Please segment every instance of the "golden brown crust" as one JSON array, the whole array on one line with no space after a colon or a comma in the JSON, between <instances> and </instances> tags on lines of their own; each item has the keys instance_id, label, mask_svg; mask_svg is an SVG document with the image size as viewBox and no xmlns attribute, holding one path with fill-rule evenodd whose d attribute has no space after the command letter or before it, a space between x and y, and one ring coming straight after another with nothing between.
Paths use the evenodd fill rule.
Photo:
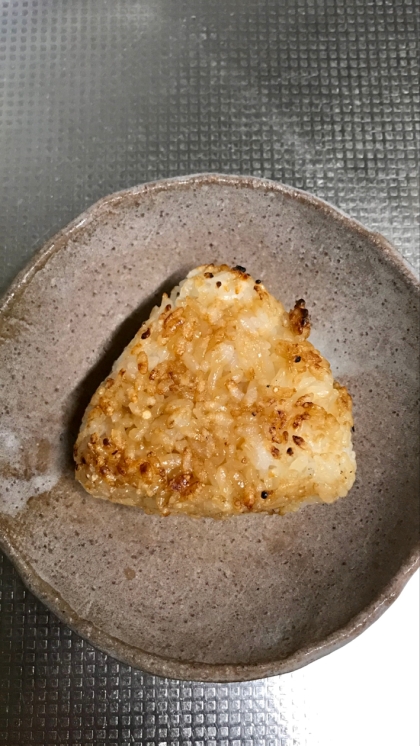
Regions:
<instances>
[{"instance_id":1,"label":"golden brown crust","mask_svg":"<svg viewBox=\"0 0 420 746\"><path fill-rule=\"evenodd\" d=\"M244 512L285 512L308 500L331 500L346 492L354 479L354 458L350 453L351 399L345 388L333 382L329 364L306 339L310 326L303 300L289 313L241 268L208 265L189 278L178 300L165 298L116 363L110 377L97 390L86 413L75 448L77 479L94 495L141 506L149 512L220 516ZM327 477L317 481L325 456L318 450L322 442L329 451Z\"/></svg>"},{"instance_id":2,"label":"golden brown crust","mask_svg":"<svg viewBox=\"0 0 420 746\"><path fill-rule=\"evenodd\" d=\"M290 310L289 315L290 325L292 330L296 335L301 336L305 339L310 335L310 322L309 313L305 306L305 301L301 299L296 301L294 308Z\"/></svg>"}]
</instances>

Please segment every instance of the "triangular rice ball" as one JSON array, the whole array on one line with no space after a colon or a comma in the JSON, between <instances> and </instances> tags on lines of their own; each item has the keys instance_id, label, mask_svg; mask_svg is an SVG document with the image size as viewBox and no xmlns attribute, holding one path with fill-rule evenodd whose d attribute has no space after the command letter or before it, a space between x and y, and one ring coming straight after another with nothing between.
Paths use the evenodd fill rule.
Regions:
<instances>
[{"instance_id":1,"label":"triangular rice ball","mask_svg":"<svg viewBox=\"0 0 420 746\"><path fill-rule=\"evenodd\" d=\"M307 340L310 328L304 301L298 301L290 313L242 268L208 265L193 270L179 287L157 307L115 364L109 378L99 387L86 411L75 448L76 477L91 495L141 507L151 513L221 517L244 512L288 512L307 502L331 502L347 494L355 479L355 458L351 443L352 412L351 399L345 388L334 382L329 364Z\"/></svg>"}]
</instances>

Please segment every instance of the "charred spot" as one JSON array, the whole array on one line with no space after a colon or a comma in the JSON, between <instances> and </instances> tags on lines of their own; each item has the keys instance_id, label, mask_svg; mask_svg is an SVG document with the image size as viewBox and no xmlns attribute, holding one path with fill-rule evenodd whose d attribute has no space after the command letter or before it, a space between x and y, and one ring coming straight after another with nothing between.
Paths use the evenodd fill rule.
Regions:
<instances>
[{"instance_id":1,"label":"charred spot","mask_svg":"<svg viewBox=\"0 0 420 746\"><path fill-rule=\"evenodd\" d=\"M114 383L114 379L112 378L108 378L105 383L105 387L108 388L112 387Z\"/></svg>"},{"instance_id":2,"label":"charred spot","mask_svg":"<svg viewBox=\"0 0 420 746\"><path fill-rule=\"evenodd\" d=\"M285 442L288 442L288 438L289 436L288 431L284 431L283 434L283 438Z\"/></svg>"},{"instance_id":3,"label":"charred spot","mask_svg":"<svg viewBox=\"0 0 420 746\"><path fill-rule=\"evenodd\" d=\"M269 496L269 491L265 490L261 492L261 498L263 499L267 499Z\"/></svg>"},{"instance_id":4,"label":"charred spot","mask_svg":"<svg viewBox=\"0 0 420 746\"><path fill-rule=\"evenodd\" d=\"M193 494L197 490L200 485L200 483L196 480L191 472L182 472L168 481L168 485L170 489L174 491L179 492L181 496L187 496Z\"/></svg>"},{"instance_id":5,"label":"charred spot","mask_svg":"<svg viewBox=\"0 0 420 746\"><path fill-rule=\"evenodd\" d=\"M262 283L262 280L260 279L258 279L255 281L257 285L258 285Z\"/></svg>"},{"instance_id":6,"label":"charred spot","mask_svg":"<svg viewBox=\"0 0 420 746\"><path fill-rule=\"evenodd\" d=\"M282 429L286 423L287 417L283 411L279 410L276 412L277 418L269 427L269 432L274 442L281 443L282 441Z\"/></svg>"},{"instance_id":7,"label":"charred spot","mask_svg":"<svg viewBox=\"0 0 420 746\"><path fill-rule=\"evenodd\" d=\"M303 421L309 418L309 414L306 412L303 413L297 416L293 423L293 428L296 429L300 426Z\"/></svg>"},{"instance_id":8,"label":"charred spot","mask_svg":"<svg viewBox=\"0 0 420 746\"><path fill-rule=\"evenodd\" d=\"M150 328L147 328L141 335L141 339L146 339L150 336L151 332L150 333Z\"/></svg>"},{"instance_id":9,"label":"charred spot","mask_svg":"<svg viewBox=\"0 0 420 746\"><path fill-rule=\"evenodd\" d=\"M282 437L281 439L281 434L279 433L277 428L274 424L269 427L269 432L272 441L277 443L281 443Z\"/></svg>"},{"instance_id":10,"label":"charred spot","mask_svg":"<svg viewBox=\"0 0 420 746\"><path fill-rule=\"evenodd\" d=\"M172 307L171 304L168 304L166 305L164 310L168 312L171 311Z\"/></svg>"},{"instance_id":11,"label":"charred spot","mask_svg":"<svg viewBox=\"0 0 420 746\"><path fill-rule=\"evenodd\" d=\"M244 273L246 272L246 268L240 265L236 265L233 269L242 273Z\"/></svg>"},{"instance_id":12,"label":"charred spot","mask_svg":"<svg viewBox=\"0 0 420 746\"><path fill-rule=\"evenodd\" d=\"M290 446L287 450L287 454L291 456L294 454L292 453L294 453L292 448Z\"/></svg>"},{"instance_id":13,"label":"charred spot","mask_svg":"<svg viewBox=\"0 0 420 746\"><path fill-rule=\"evenodd\" d=\"M190 483L192 476L190 472L183 472L169 480L169 485L170 489L175 491L182 492Z\"/></svg>"},{"instance_id":14,"label":"charred spot","mask_svg":"<svg viewBox=\"0 0 420 746\"><path fill-rule=\"evenodd\" d=\"M299 355L295 357L294 360L295 363L299 363L301 360L302 359L301 356L299 356Z\"/></svg>"},{"instance_id":15,"label":"charred spot","mask_svg":"<svg viewBox=\"0 0 420 746\"><path fill-rule=\"evenodd\" d=\"M105 437L104 439L103 437L103 445L105 446L109 446L110 443L109 439Z\"/></svg>"},{"instance_id":16,"label":"charred spot","mask_svg":"<svg viewBox=\"0 0 420 746\"><path fill-rule=\"evenodd\" d=\"M214 277L213 273L209 272L205 272L204 275L207 279L212 279Z\"/></svg>"},{"instance_id":17,"label":"charred spot","mask_svg":"<svg viewBox=\"0 0 420 746\"><path fill-rule=\"evenodd\" d=\"M87 464L87 462L84 456L82 456L81 461L82 464L85 465Z\"/></svg>"},{"instance_id":18,"label":"charred spot","mask_svg":"<svg viewBox=\"0 0 420 746\"><path fill-rule=\"evenodd\" d=\"M142 464L141 462L139 469L140 473L144 475L145 474L149 471L150 467L150 464L147 462L143 462Z\"/></svg>"},{"instance_id":19,"label":"charred spot","mask_svg":"<svg viewBox=\"0 0 420 746\"><path fill-rule=\"evenodd\" d=\"M292 435L294 443L298 446L301 447L305 444L305 442L303 438L299 436L293 435L293 437Z\"/></svg>"},{"instance_id":20,"label":"charred spot","mask_svg":"<svg viewBox=\"0 0 420 746\"><path fill-rule=\"evenodd\" d=\"M298 335L304 335L305 339L309 335L310 329L310 324L309 313L305 306L305 301L302 299L296 301L294 308L289 311L289 320L292 331Z\"/></svg>"},{"instance_id":21,"label":"charred spot","mask_svg":"<svg viewBox=\"0 0 420 746\"><path fill-rule=\"evenodd\" d=\"M220 288L222 285L221 281L217 281L216 284L217 288Z\"/></svg>"},{"instance_id":22,"label":"charred spot","mask_svg":"<svg viewBox=\"0 0 420 746\"><path fill-rule=\"evenodd\" d=\"M271 453L274 458L279 458L280 454L280 452L278 448L274 446L271 449Z\"/></svg>"}]
</instances>

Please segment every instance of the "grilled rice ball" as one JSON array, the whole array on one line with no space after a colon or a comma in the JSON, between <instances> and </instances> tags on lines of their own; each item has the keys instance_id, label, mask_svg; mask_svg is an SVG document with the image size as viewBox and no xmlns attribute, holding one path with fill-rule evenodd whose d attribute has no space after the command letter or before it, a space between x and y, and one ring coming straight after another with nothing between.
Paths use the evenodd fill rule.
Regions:
<instances>
[{"instance_id":1,"label":"grilled rice ball","mask_svg":"<svg viewBox=\"0 0 420 746\"><path fill-rule=\"evenodd\" d=\"M211 264L195 268L168 298L166 294L114 365L109 377L100 385L87 408L75 446L76 478L91 495L142 508L148 513L220 517L252 512L287 513L313 501L331 503L347 494L354 482L356 466L351 438L352 402L347 390L333 379L329 364L308 340L310 324L304 301L299 299L289 314L259 280L255 280L241 267L215 266Z\"/></svg>"}]
</instances>

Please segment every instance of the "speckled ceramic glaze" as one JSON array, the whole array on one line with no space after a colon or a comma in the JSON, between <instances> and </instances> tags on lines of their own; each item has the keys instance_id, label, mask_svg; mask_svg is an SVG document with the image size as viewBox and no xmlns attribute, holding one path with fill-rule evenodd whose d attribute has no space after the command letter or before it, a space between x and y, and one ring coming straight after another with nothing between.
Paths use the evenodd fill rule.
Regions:
<instances>
[{"instance_id":1,"label":"speckled ceramic glaze","mask_svg":"<svg viewBox=\"0 0 420 746\"><path fill-rule=\"evenodd\" d=\"M393 601L416 566L418 558L418 286L413 275L389 244L316 198L272 182L247 177L202 175L140 186L102 200L51 241L12 285L0 312L0 530L2 546L15 563L30 589L75 630L99 647L126 662L160 675L211 681L243 680L289 671L323 655L359 634ZM304 296L312 315L312 341L332 363L334 375L349 388L354 400L358 478L349 496L332 505L315 505L286 516L240 516L221 521L146 516L137 509L93 499L74 480L71 452L84 409L94 391L164 290L172 288L193 266L210 261L244 265L287 305Z\"/></svg>"}]
</instances>

